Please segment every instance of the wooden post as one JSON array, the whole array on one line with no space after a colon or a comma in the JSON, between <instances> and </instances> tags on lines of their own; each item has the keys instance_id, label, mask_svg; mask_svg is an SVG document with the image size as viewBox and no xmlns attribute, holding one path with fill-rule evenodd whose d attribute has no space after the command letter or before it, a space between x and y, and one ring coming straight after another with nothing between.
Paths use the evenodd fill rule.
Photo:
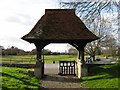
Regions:
<instances>
[{"instance_id":1,"label":"wooden post","mask_svg":"<svg viewBox=\"0 0 120 90\"><path fill-rule=\"evenodd\" d=\"M44 62L45 64L44 59L44 47L41 51L41 54L43 52L42 64L42 77L44 77Z\"/></svg>"},{"instance_id":2,"label":"wooden post","mask_svg":"<svg viewBox=\"0 0 120 90\"><path fill-rule=\"evenodd\" d=\"M87 74L87 69L84 58L84 49L85 45L81 46L82 45L77 45L79 46L78 50L79 52L78 59L79 61L80 59L80 63L78 60L78 65L77 64L78 68L78 76L81 80L82 76L86 76Z\"/></svg>"},{"instance_id":3,"label":"wooden post","mask_svg":"<svg viewBox=\"0 0 120 90\"><path fill-rule=\"evenodd\" d=\"M81 69L81 76L86 76L88 74L87 71L87 67L85 63L84 56L84 48L85 47L81 48L81 64L82 62Z\"/></svg>"},{"instance_id":4,"label":"wooden post","mask_svg":"<svg viewBox=\"0 0 120 90\"><path fill-rule=\"evenodd\" d=\"M44 77L44 61L43 59L42 66L42 77Z\"/></svg>"},{"instance_id":5,"label":"wooden post","mask_svg":"<svg viewBox=\"0 0 120 90\"><path fill-rule=\"evenodd\" d=\"M42 49L41 49L38 47L36 48L37 50L36 54L37 52L37 59L38 61L41 60L41 55Z\"/></svg>"},{"instance_id":6,"label":"wooden post","mask_svg":"<svg viewBox=\"0 0 120 90\"><path fill-rule=\"evenodd\" d=\"M42 50L43 46L39 44L37 44L36 47L37 50L36 55L37 53L36 60L36 65L34 73L35 76L40 79L41 78L44 76L44 62L43 62L41 54L42 54Z\"/></svg>"},{"instance_id":7,"label":"wooden post","mask_svg":"<svg viewBox=\"0 0 120 90\"><path fill-rule=\"evenodd\" d=\"M74 60L74 77L76 75L75 72L75 66L76 62Z\"/></svg>"},{"instance_id":8,"label":"wooden post","mask_svg":"<svg viewBox=\"0 0 120 90\"><path fill-rule=\"evenodd\" d=\"M84 66L85 65L84 54L84 46L81 50L81 62Z\"/></svg>"},{"instance_id":9,"label":"wooden post","mask_svg":"<svg viewBox=\"0 0 120 90\"><path fill-rule=\"evenodd\" d=\"M79 51L78 56L79 61L81 58L81 52L79 48L79 50L78 53Z\"/></svg>"},{"instance_id":10,"label":"wooden post","mask_svg":"<svg viewBox=\"0 0 120 90\"><path fill-rule=\"evenodd\" d=\"M68 62L66 62L66 74L68 74Z\"/></svg>"}]
</instances>

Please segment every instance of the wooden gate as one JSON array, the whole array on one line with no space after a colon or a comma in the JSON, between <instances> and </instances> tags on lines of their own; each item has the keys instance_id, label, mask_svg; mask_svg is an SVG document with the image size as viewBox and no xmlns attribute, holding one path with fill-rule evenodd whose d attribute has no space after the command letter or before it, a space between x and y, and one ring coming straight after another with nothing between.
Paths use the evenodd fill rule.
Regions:
<instances>
[{"instance_id":1,"label":"wooden gate","mask_svg":"<svg viewBox=\"0 0 120 90\"><path fill-rule=\"evenodd\" d=\"M59 61L59 75L76 75L75 72L75 63L76 65L75 61Z\"/></svg>"}]
</instances>

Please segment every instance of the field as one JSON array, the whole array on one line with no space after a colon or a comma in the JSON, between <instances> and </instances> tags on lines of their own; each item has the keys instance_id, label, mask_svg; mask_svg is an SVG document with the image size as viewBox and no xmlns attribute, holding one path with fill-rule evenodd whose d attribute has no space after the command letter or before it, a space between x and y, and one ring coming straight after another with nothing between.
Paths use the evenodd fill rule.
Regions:
<instances>
[{"instance_id":1,"label":"field","mask_svg":"<svg viewBox=\"0 0 120 90\"><path fill-rule=\"evenodd\" d=\"M5 63L18 63L31 64L35 64L36 62L36 55L26 55L22 56L3 56L2 58L2 62ZM47 64L52 64L54 60L56 62L54 63L59 63L60 60L77 60L77 55L44 55L44 57L42 55L42 59L43 57L46 65ZM95 57L103 58L105 57L101 55ZM85 58L87 57L89 56L85 56Z\"/></svg>"},{"instance_id":2,"label":"field","mask_svg":"<svg viewBox=\"0 0 120 90\"><path fill-rule=\"evenodd\" d=\"M5 63L22 63L31 64L35 64L36 58L36 56L34 55L27 55L25 56L6 56L2 57L2 62ZM57 63L61 60L76 60L77 58L77 56L71 55L46 55L43 57L41 58L44 58L45 64L49 64L53 63L54 60L56 64Z\"/></svg>"}]
</instances>

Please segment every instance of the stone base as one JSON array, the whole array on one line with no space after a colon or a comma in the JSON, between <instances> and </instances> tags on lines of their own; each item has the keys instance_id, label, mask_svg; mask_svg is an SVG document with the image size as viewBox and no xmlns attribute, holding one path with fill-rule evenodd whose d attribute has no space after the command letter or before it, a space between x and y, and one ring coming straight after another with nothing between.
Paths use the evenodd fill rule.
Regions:
<instances>
[{"instance_id":1,"label":"stone base","mask_svg":"<svg viewBox=\"0 0 120 90\"><path fill-rule=\"evenodd\" d=\"M42 71L42 65L43 67L42 62L38 61L36 61L36 65L34 71L34 73L35 77L40 78L38 79L42 78L42 74L43 76Z\"/></svg>"},{"instance_id":2,"label":"stone base","mask_svg":"<svg viewBox=\"0 0 120 90\"><path fill-rule=\"evenodd\" d=\"M88 75L88 71L86 66L81 65L81 76L87 76Z\"/></svg>"},{"instance_id":3,"label":"stone base","mask_svg":"<svg viewBox=\"0 0 120 90\"><path fill-rule=\"evenodd\" d=\"M81 78L81 63L79 62L77 62L77 74L78 78Z\"/></svg>"},{"instance_id":4,"label":"stone base","mask_svg":"<svg viewBox=\"0 0 120 90\"><path fill-rule=\"evenodd\" d=\"M88 72L87 67L82 65L83 64L78 61L77 64L77 74L78 78L82 79L81 78L81 77L89 75L88 74Z\"/></svg>"}]
</instances>

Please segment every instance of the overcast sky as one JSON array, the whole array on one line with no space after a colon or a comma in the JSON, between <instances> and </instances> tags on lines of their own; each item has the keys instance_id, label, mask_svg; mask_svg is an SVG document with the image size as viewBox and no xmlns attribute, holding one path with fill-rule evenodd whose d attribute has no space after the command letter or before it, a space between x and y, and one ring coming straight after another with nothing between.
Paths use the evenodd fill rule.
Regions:
<instances>
[{"instance_id":1,"label":"overcast sky","mask_svg":"<svg viewBox=\"0 0 120 90\"><path fill-rule=\"evenodd\" d=\"M45 12L45 9L55 9L59 8L59 3L57 3L61 0L0 0L0 45L5 47L6 48L13 46L15 46L21 49L23 49L27 51L29 51L35 48L34 44L31 44L21 39L21 37L25 35L26 34L31 31L31 30L37 22ZM47 46L44 48L50 49L52 51L59 51L61 52L67 50L67 45L65 44L51 44ZM110 19L110 15L104 15L108 18L109 17Z\"/></svg>"},{"instance_id":2,"label":"overcast sky","mask_svg":"<svg viewBox=\"0 0 120 90\"><path fill-rule=\"evenodd\" d=\"M6 48L13 46L15 46L21 49L23 49L27 51L29 51L35 48L34 44L31 44L27 42L22 40L21 37L26 34L33 28L36 23L41 17L45 12L45 9L54 9L59 8L59 4L58 1L60 0L0 0L0 45L5 47ZM66 49L66 44L53 44L45 47L53 51L65 51Z\"/></svg>"}]
</instances>

